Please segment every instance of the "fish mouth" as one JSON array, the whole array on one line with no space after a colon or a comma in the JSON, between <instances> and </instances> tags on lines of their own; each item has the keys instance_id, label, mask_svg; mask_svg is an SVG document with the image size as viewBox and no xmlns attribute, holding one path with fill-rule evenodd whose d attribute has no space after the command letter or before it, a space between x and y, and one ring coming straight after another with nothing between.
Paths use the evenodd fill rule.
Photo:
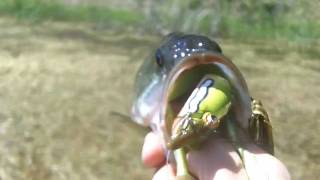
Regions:
<instances>
[{"instance_id":1,"label":"fish mouth","mask_svg":"<svg viewBox=\"0 0 320 180\"><path fill-rule=\"evenodd\" d=\"M164 89L167 90L163 93L162 102L162 108L160 111L160 118L164 124L161 125L165 133L165 137L168 142L172 141L172 132L176 117L190 95L196 86L206 74L214 74L225 78L230 83L233 93L232 104L236 120L239 120L244 118L247 120L250 116L251 112L250 103L250 97L246 83L242 75L236 66L229 59L222 55L210 52L205 53L195 54L184 59L171 70L165 82ZM197 136L194 134L190 134L184 138L180 138L179 141L186 142L190 137ZM248 128L248 122L243 120L239 123L244 128Z\"/></svg>"}]
</instances>

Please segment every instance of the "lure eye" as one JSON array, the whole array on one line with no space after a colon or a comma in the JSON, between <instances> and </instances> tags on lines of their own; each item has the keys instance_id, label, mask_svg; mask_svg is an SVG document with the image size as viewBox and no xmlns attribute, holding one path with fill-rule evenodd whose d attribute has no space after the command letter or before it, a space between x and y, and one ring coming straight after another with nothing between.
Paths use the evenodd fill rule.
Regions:
<instances>
[{"instance_id":1,"label":"lure eye","mask_svg":"<svg viewBox=\"0 0 320 180\"><path fill-rule=\"evenodd\" d=\"M206 112L205 114L204 112L203 119L205 122L207 127L211 129L216 129L220 124L219 118L218 120L217 117L214 115L208 112Z\"/></svg>"},{"instance_id":2,"label":"lure eye","mask_svg":"<svg viewBox=\"0 0 320 180\"><path fill-rule=\"evenodd\" d=\"M156 62L160 68L161 66L162 68L164 61L160 50L158 49L156 52L155 56Z\"/></svg>"}]
</instances>

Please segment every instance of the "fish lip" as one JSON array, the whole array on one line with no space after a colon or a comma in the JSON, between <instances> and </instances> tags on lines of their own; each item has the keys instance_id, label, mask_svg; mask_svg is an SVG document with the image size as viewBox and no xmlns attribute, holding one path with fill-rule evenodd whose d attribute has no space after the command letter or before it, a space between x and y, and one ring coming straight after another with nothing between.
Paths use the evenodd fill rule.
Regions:
<instances>
[{"instance_id":1,"label":"fish lip","mask_svg":"<svg viewBox=\"0 0 320 180\"><path fill-rule=\"evenodd\" d=\"M149 105L142 104L138 101L136 102L135 102L131 109L131 114L132 120L141 125L144 126L154 127L156 123L152 122L155 121L159 121L156 119L159 119L155 114L159 113L157 109L150 108L152 109L146 110L144 113L143 110L145 108L141 108L141 106L145 107ZM156 129L158 128L154 128L152 129Z\"/></svg>"},{"instance_id":2,"label":"fish lip","mask_svg":"<svg viewBox=\"0 0 320 180\"><path fill-rule=\"evenodd\" d=\"M235 98L235 103L239 103L241 105L235 109L237 117L237 120L244 129L248 129L248 124L247 119L249 119L251 112L251 97L250 97L247 85L243 76L237 67L233 63L233 62L223 55L221 54L210 52L202 52L204 53L199 53L186 57L179 62L170 72L167 78L166 77L164 88L167 91L164 91L161 104L162 104L160 111L160 119L164 121L168 119L167 114L169 103L169 97L173 90L173 88L179 77L186 71L196 67L200 65L212 65L218 67L224 74L234 90ZM168 123L165 123L165 131L170 138L172 124Z\"/></svg>"},{"instance_id":3,"label":"fish lip","mask_svg":"<svg viewBox=\"0 0 320 180\"><path fill-rule=\"evenodd\" d=\"M131 116L133 120L134 121L139 124L145 126L147 126L147 124L148 123L144 122L144 118L142 118L142 114L137 107L137 105L133 105L131 109Z\"/></svg>"}]
</instances>

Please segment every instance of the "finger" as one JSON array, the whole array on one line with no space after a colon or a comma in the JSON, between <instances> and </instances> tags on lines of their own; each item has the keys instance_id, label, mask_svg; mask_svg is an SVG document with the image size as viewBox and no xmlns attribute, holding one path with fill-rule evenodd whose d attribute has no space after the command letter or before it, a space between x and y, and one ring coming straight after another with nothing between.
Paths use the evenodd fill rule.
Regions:
<instances>
[{"instance_id":1,"label":"finger","mask_svg":"<svg viewBox=\"0 0 320 180\"><path fill-rule=\"evenodd\" d=\"M169 164L168 164L164 166L157 171L153 177L153 180L175 180L175 171L174 167Z\"/></svg>"},{"instance_id":2,"label":"finger","mask_svg":"<svg viewBox=\"0 0 320 180\"><path fill-rule=\"evenodd\" d=\"M241 163L241 159L239 158L232 145L223 139L213 139L209 142L205 143L205 145L198 150L191 151L188 155L189 167L190 172L200 179L236 179L240 177L245 177L245 172Z\"/></svg>"},{"instance_id":3,"label":"finger","mask_svg":"<svg viewBox=\"0 0 320 180\"><path fill-rule=\"evenodd\" d=\"M244 158L247 172L250 176L251 179L258 179L262 177L267 177L270 179L290 179L290 175L287 169L284 164L273 156L269 154L259 147L253 144L249 144L245 147L248 148L243 153Z\"/></svg>"},{"instance_id":4,"label":"finger","mask_svg":"<svg viewBox=\"0 0 320 180\"><path fill-rule=\"evenodd\" d=\"M159 167L164 164L165 160L165 155L163 147L162 149L161 141L160 137L155 134L156 133L151 132L147 134L145 138L143 147L142 152L142 160L145 166L154 168Z\"/></svg>"}]
</instances>

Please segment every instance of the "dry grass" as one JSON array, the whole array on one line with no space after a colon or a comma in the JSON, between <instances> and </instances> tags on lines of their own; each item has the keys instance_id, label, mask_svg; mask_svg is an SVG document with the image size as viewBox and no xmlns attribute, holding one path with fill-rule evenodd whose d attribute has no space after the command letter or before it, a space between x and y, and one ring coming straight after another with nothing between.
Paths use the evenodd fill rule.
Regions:
<instances>
[{"instance_id":1,"label":"dry grass","mask_svg":"<svg viewBox=\"0 0 320 180\"><path fill-rule=\"evenodd\" d=\"M274 133L276 152L276 156L284 162L288 167L293 179L317 179L320 175L320 150L320 139L318 135L320 131L320 118L319 120L320 110L318 105L320 102L320 55L310 54L313 45L306 45L306 49L299 52L299 48L286 43L278 44L270 42L264 42L249 44L239 44L232 42L228 42L225 47L228 55L230 54L235 63L239 65L244 74L247 79L252 95L262 100L270 115L274 128Z\"/></svg>"},{"instance_id":2,"label":"dry grass","mask_svg":"<svg viewBox=\"0 0 320 180\"><path fill-rule=\"evenodd\" d=\"M1 21L1 28L0 61L0 95L1 99L0 110L0 155L0 177L7 180L26 179L133 179L147 179L149 172L142 168L140 161L140 150L143 136L146 131L140 131L129 126L126 119L110 114L111 111L127 112L131 95L132 77L137 65L129 58L133 52L125 45L117 45L118 40L105 40L102 36L98 38L92 33L79 26L62 25L34 27L15 24L11 21Z\"/></svg>"},{"instance_id":3,"label":"dry grass","mask_svg":"<svg viewBox=\"0 0 320 180\"><path fill-rule=\"evenodd\" d=\"M0 178L7 180L30 179L150 179L152 172L143 168L140 161L140 151L145 131L130 124L126 118L112 114L114 110L128 115L132 91L133 76L142 59L150 52L149 46L156 41L151 39L121 35L116 36L109 32L98 32L86 25L46 23L39 25L20 24L10 19L0 19L0 124ZM320 147L318 134L320 130L319 116L320 92L320 62L319 52L310 46L304 49L285 43L279 44L262 42L240 43L228 40L221 41L226 54L230 56L245 74L253 95L263 100L270 113L275 129L276 154L288 167L294 179L315 179L320 176L320 155L319 151Z\"/></svg>"}]
</instances>

